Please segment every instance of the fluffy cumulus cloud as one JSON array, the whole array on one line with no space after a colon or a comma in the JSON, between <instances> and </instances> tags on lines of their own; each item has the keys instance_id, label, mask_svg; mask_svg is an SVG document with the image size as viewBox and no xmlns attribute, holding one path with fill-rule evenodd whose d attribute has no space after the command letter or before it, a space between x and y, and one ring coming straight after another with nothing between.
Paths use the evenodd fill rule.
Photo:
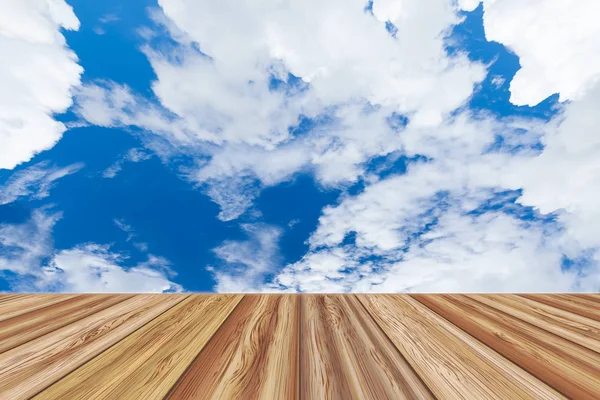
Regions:
<instances>
[{"instance_id":1,"label":"fluffy cumulus cloud","mask_svg":"<svg viewBox=\"0 0 600 400\"><path fill-rule=\"evenodd\" d=\"M559 92L561 100L565 100L581 98L597 79L600 68L600 27L596 17L600 12L600 2L592 0L583 1L555 0L483 0L485 33L487 40L502 43L518 55L521 68L510 83L511 102L518 105L535 105L551 95ZM467 0L458 1L464 9L471 10L478 6L479 1Z\"/></svg>"},{"instance_id":2,"label":"fluffy cumulus cloud","mask_svg":"<svg viewBox=\"0 0 600 400\"><path fill-rule=\"evenodd\" d=\"M151 13L156 26L140 31L148 42L143 49L157 76L152 86L156 101L142 98L125 86L106 81L83 86L78 92L76 113L90 123L110 127L134 126L141 129L145 145L165 161L184 156L194 160L182 172L221 206L220 219L230 222L247 211L262 188L283 182L302 172L312 174L319 185L344 189L360 181L365 190L344 192L338 203L324 208L317 227L308 240L309 250L301 260L286 266L280 265L278 243L283 231L265 224L243 225L248 241L227 241L214 251L221 263L212 267L219 291L272 290L334 291L526 291L600 290L597 188L600 178L598 143L595 133L600 97L596 82L600 75L597 2L483 0L485 38L499 42L518 55L522 67L514 77L493 75L489 80L496 88L509 79L512 104L533 106L557 92L565 102L550 121L521 117L501 117L465 107L476 86L486 78L486 67L457 50L449 54L444 45L453 25L460 23L459 8L472 11L480 2L436 0L424 8L419 1L376 0L372 2L331 0L326 2L266 0L256 3L159 0L160 9ZM382 176L368 167L371 160L404 156L407 170Z\"/></svg>"},{"instance_id":3,"label":"fluffy cumulus cloud","mask_svg":"<svg viewBox=\"0 0 600 400\"><path fill-rule=\"evenodd\" d=\"M10 283L14 290L27 291L99 292L148 292L181 291L183 287L169 280L175 275L166 259L149 254L147 260L129 268L123 266L127 256L112 252L109 247L95 244L83 244L70 249L56 250L53 243L52 232L54 226L62 217L62 213L54 211L47 206L33 211L29 220L19 224L0 224L0 271Z\"/></svg>"},{"instance_id":4,"label":"fluffy cumulus cloud","mask_svg":"<svg viewBox=\"0 0 600 400\"><path fill-rule=\"evenodd\" d=\"M600 67L594 58L598 48L598 29L592 17L596 2L532 1L484 0L484 23L487 39L502 42L518 54L522 67L511 82L511 103L534 105L553 93L570 100L551 121L468 118L458 130L456 122L444 123L435 133L412 135L410 125L404 133L405 151L430 156L429 162L409 167L406 174L385 179L366 188L362 194L346 198L339 205L325 208L317 229L310 239L311 250L302 260L285 268L273 282L273 286L312 291L571 291L600 291L598 207L599 157L596 128L600 122L597 111L600 101L597 79L600 75ZM493 204L499 190L519 190L510 202ZM512 142L512 148L489 151L494 137L503 137L504 145ZM463 7L473 10L480 2L463 1ZM543 150L534 144L539 138ZM350 236L355 243L345 244Z\"/></svg>"},{"instance_id":5,"label":"fluffy cumulus cloud","mask_svg":"<svg viewBox=\"0 0 600 400\"><path fill-rule=\"evenodd\" d=\"M72 103L72 92L80 83L80 76L83 70L77 63L77 57L68 47L60 29L78 30L79 22L72 9L64 0L4 0L0 14L0 52L2 59L0 66L0 154L0 169L12 169L17 165L32 158L37 153L53 146L61 137L66 128L63 124L54 119L54 114L66 111Z\"/></svg>"},{"instance_id":6,"label":"fluffy cumulus cloud","mask_svg":"<svg viewBox=\"0 0 600 400\"><path fill-rule=\"evenodd\" d=\"M600 3L593 1L572 2L564 0L518 2L510 0L484 0L484 25L487 39L497 41L508 47L518 55L521 67L511 82L511 101L519 105L524 104L535 105L551 94L559 93L561 100L571 100L563 106L562 111L551 123L544 127L543 150L540 155L522 164L519 174L513 176L512 185L524 189L520 202L538 208L542 213L558 212L570 235L584 246L595 247L600 246L598 226L600 211L597 200L599 194L597 188L600 181L600 150L597 131L600 121L600 117L597 111L600 107L600 27L594 18L600 11ZM462 6L467 9L475 8L477 2L464 1Z\"/></svg>"},{"instance_id":7,"label":"fluffy cumulus cloud","mask_svg":"<svg viewBox=\"0 0 600 400\"><path fill-rule=\"evenodd\" d=\"M526 195L519 199L520 183L529 164L542 157L533 145L536 135L530 134L531 138L525 141L521 129L532 122L511 120L501 122L490 118L477 119L472 116L461 116L434 130L413 130L409 127L404 131L407 154L418 153L428 157L427 161L410 164L406 173L371 182L362 193L344 198L338 205L326 207L309 241L311 249L299 262L288 266L273 279L271 287L309 291L513 291L541 291L598 290L600 274L597 264L585 256L585 248L590 245L573 236L560 217L551 214L554 208L535 211L516 202L525 203ZM517 141L520 149L510 148L498 151L488 151L498 134L505 135L505 144ZM572 259L586 267L565 269L565 259Z\"/></svg>"},{"instance_id":8,"label":"fluffy cumulus cloud","mask_svg":"<svg viewBox=\"0 0 600 400\"><path fill-rule=\"evenodd\" d=\"M249 207L259 188L276 184L301 171L314 172L322 185L342 185L356 181L364 171L364 164L371 158L397 150L400 144L386 119L393 113L408 115L416 126L434 126L468 99L474 86L485 77L485 66L469 61L466 55L459 52L450 57L446 52L444 41L452 26L460 21L457 8L445 0L436 1L435 7L422 8L417 0L394 4L381 0L374 3L369 11L363 1L295 2L266 1L255 4L222 2L218 5L186 0L164 0L152 15L158 27L143 32L149 44L143 48L158 78L151 86L161 105L149 103L132 94L128 88L107 82L83 87L78 96L78 114L89 122L105 126L133 125L158 134L172 152L190 154L202 160L187 176L202 187L223 209L221 219L234 220ZM155 45L159 29L164 30L178 45ZM388 31L385 25L396 26L394 35Z\"/></svg>"},{"instance_id":9,"label":"fluffy cumulus cloud","mask_svg":"<svg viewBox=\"0 0 600 400\"><path fill-rule=\"evenodd\" d=\"M523 195L520 200L523 204L534 206L544 213L559 212L561 221L568 227L570 234L585 246L600 247L600 205L597 200L600 195L600 140L598 136L598 127L600 123L600 116L597 111L600 107L600 85L596 84L579 100L575 100L568 104L554 122L548 125L544 140L545 148L541 154L525 163L520 174L514 177L513 182L523 188Z\"/></svg>"}]
</instances>

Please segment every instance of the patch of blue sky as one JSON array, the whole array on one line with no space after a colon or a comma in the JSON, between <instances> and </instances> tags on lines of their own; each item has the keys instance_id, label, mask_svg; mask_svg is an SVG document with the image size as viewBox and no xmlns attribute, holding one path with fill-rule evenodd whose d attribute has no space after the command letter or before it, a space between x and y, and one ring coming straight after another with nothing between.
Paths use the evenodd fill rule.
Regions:
<instances>
[{"instance_id":1,"label":"patch of blue sky","mask_svg":"<svg viewBox=\"0 0 600 400\"><path fill-rule=\"evenodd\" d=\"M301 174L292 180L263 190L255 203L261 214L261 222L280 227L284 230L279 242L283 262L287 264L298 261L308 250L307 239L317 227L319 218L325 205L334 204L342 191L338 189L324 189L319 186L311 175Z\"/></svg>"},{"instance_id":2,"label":"patch of blue sky","mask_svg":"<svg viewBox=\"0 0 600 400\"><path fill-rule=\"evenodd\" d=\"M224 223L216 218L219 207L157 158L154 157L131 166L126 166L114 178L105 179L100 172L110 165L113 159L95 160L96 167L87 169L71 176L69 182L63 182L54 189L49 200L59 205L64 217L54 227L54 240L56 249L67 249L83 243L111 244L111 250L131 256L124 263L125 267L145 261L148 253L167 258L178 273L174 281L185 283L185 289L197 291L209 291L214 285L211 275L203 268L215 259L211 250L226 239L240 239L244 237L235 223ZM71 131L50 153L56 162L68 163L75 153L83 159L95 161L93 153L105 155L111 151L96 153L96 149L128 141L121 150L139 145L135 138L117 130L108 130L91 127L82 129L86 132ZM114 223L116 219L132 227L134 236L129 240L129 232L124 232ZM147 245L148 251L140 251L139 243ZM112 150L113 154L123 152ZM119 134L128 139L120 139Z\"/></svg>"},{"instance_id":3,"label":"patch of blue sky","mask_svg":"<svg viewBox=\"0 0 600 400\"><path fill-rule=\"evenodd\" d=\"M516 106L510 103L510 82L520 67L518 56L501 44L496 42L487 42L483 25L483 7L481 3L473 12L460 12L464 20L454 27L446 41L446 51L451 55L460 52L466 52L470 60L481 62L489 66L487 78L476 89L467 106L470 109L479 111L483 110L499 117L515 116L548 120L555 115L559 107L558 94L550 96L542 102L534 107L524 106Z\"/></svg>"},{"instance_id":4,"label":"patch of blue sky","mask_svg":"<svg viewBox=\"0 0 600 400\"><path fill-rule=\"evenodd\" d=\"M288 72L285 80L279 78L275 75L271 74L269 82L269 91L282 91L289 95L299 94L308 89L310 85L302 79Z\"/></svg>"},{"instance_id":5,"label":"patch of blue sky","mask_svg":"<svg viewBox=\"0 0 600 400\"><path fill-rule=\"evenodd\" d=\"M80 63L85 70L82 78L84 82L99 79L109 79L120 84L125 83L135 91L148 95L152 94L150 84L156 77L146 56L139 49L145 42L138 32L138 28L155 24L149 18L148 7L158 7L157 0L137 0L124 2L116 0L107 0L92 2L84 0L70 0L69 2L81 23L79 31L63 31L69 45L79 57ZM102 17L113 16L114 20L107 23L102 23ZM103 25L103 34L98 34L96 28Z\"/></svg>"},{"instance_id":6,"label":"patch of blue sky","mask_svg":"<svg viewBox=\"0 0 600 400\"><path fill-rule=\"evenodd\" d=\"M593 265L595 261L594 250L590 249L579 256L574 258L563 255L561 262L561 271L571 271L576 272L579 276L583 277L587 276L588 268L589 270L590 265Z\"/></svg>"}]
</instances>

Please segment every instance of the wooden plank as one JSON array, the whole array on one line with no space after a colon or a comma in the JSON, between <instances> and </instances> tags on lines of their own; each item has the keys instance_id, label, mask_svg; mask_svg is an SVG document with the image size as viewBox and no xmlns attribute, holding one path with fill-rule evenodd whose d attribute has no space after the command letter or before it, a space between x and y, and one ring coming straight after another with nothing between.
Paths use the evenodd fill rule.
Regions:
<instances>
[{"instance_id":1,"label":"wooden plank","mask_svg":"<svg viewBox=\"0 0 600 400\"><path fill-rule=\"evenodd\" d=\"M434 397L414 371L354 296L342 295L303 295L301 302L301 377L301 399L433 399Z\"/></svg>"},{"instance_id":2,"label":"wooden plank","mask_svg":"<svg viewBox=\"0 0 600 400\"><path fill-rule=\"evenodd\" d=\"M163 398L192 361L243 297L242 295L191 295L185 300L81 367L77 369L34 397L38 399L145 399Z\"/></svg>"},{"instance_id":3,"label":"wooden plank","mask_svg":"<svg viewBox=\"0 0 600 400\"><path fill-rule=\"evenodd\" d=\"M565 395L571 398L597 400L600 396L600 355L543 330L500 312L463 295L414 295L416 299L473 336Z\"/></svg>"},{"instance_id":4,"label":"wooden plank","mask_svg":"<svg viewBox=\"0 0 600 400\"><path fill-rule=\"evenodd\" d=\"M74 298L79 295L53 294L21 294L19 295L4 295L0 296L0 321L1 321L45 307Z\"/></svg>"},{"instance_id":5,"label":"wooden plank","mask_svg":"<svg viewBox=\"0 0 600 400\"><path fill-rule=\"evenodd\" d=\"M578 294L572 293L574 294L568 294L576 298L582 298L588 300L594 301L600 303L600 294L596 293L576 293Z\"/></svg>"},{"instance_id":6,"label":"wooden plank","mask_svg":"<svg viewBox=\"0 0 600 400\"><path fill-rule=\"evenodd\" d=\"M358 295L359 299L393 343L437 398L468 399L505 399L528 398L548 399L565 398L557 392L454 326L408 295Z\"/></svg>"},{"instance_id":7,"label":"wooden plank","mask_svg":"<svg viewBox=\"0 0 600 400\"><path fill-rule=\"evenodd\" d=\"M0 399L27 399L74 370L167 310L185 299L186 295L138 295L122 302L6 352L0 355Z\"/></svg>"},{"instance_id":8,"label":"wooden plank","mask_svg":"<svg viewBox=\"0 0 600 400\"><path fill-rule=\"evenodd\" d=\"M522 297L542 303L582 316L595 320L600 322L600 306L591 300L579 299L569 295L559 295L555 294L551 295L541 294L520 294Z\"/></svg>"},{"instance_id":9,"label":"wooden plank","mask_svg":"<svg viewBox=\"0 0 600 400\"><path fill-rule=\"evenodd\" d=\"M289 399L298 399L298 295L249 295L244 298L201 352L166 398L173 399Z\"/></svg>"},{"instance_id":10,"label":"wooden plank","mask_svg":"<svg viewBox=\"0 0 600 400\"><path fill-rule=\"evenodd\" d=\"M0 353L4 352L36 338L60 328L118 303L132 297L132 295L80 295L64 301L31 311L0 322Z\"/></svg>"},{"instance_id":11,"label":"wooden plank","mask_svg":"<svg viewBox=\"0 0 600 400\"><path fill-rule=\"evenodd\" d=\"M521 320L529 323L563 338L594 351L600 354L600 322L595 321L581 316L518 296L512 295L470 295L469 297Z\"/></svg>"}]
</instances>

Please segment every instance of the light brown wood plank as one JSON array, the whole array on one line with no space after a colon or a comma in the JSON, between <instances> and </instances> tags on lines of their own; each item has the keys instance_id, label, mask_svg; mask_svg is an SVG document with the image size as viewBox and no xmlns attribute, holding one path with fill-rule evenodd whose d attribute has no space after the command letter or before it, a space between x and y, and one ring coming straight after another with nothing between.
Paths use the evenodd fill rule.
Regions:
<instances>
[{"instance_id":1,"label":"light brown wood plank","mask_svg":"<svg viewBox=\"0 0 600 400\"><path fill-rule=\"evenodd\" d=\"M186 295L138 295L122 302L6 352L0 355L0 399L27 399L77 368L178 303L185 299Z\"/></svg>"},{"instance_id":2,"label":"light brown wood plank","mask_svg":"<svg viewBox=\"0 0 600 400\"><path fill-rule=\"evenodd\" d=\"M303 399L431 399L435 398L410 366L365 310L355 297L350 295L303 295L301 301L301 391Z\"/></svg>"},{"instance_id":3,"label":"light brown wood plank","mask_svg":"<svg viewBox=\"0 0 600 400\"><path fill-rule=\"evenodd\" d=\"M500 312L463 295L414 295L416 299L465 331L562 393L571 398L597 400L600 396L600 355L543 330Z\"/></svg>"},{"instance_id":4,"label":"light brown wood plank","mask_svg":"<svg viewBox=\"0 0 600 400\"><path fill-rule=\"evenodd\" d=\"M240 303L201 352L167 397L173 399L298 399L298 295L247 295Z\"/></svg>"},{"instance_id":5,"label":"light brown wood plank","mask_svg":"<svg viewBox=\"0 0 600 400\"><path fill-rule=\"evenodd\" d=\"M600 354L600 322L599 322L559 309L518 296L512 295L470 295L469 297L521 320L529 323L563 338L594 351Z\"/></svg>"},{"instance_id":6,"label":"light brown wood plank","mask_svg":"<svg viewBox=\"0 0 600 400\"><path fill-rule=\"evenodd\" d=\"M588 318L595 320L600 322L600 305L591 300L580 299L569 295L561 295L555 294L551 295L541 294L520 294L522 297L536 301Z\"/></svg>"},{"instance_id":7,"label":"light brown wood plank","mask_svg":"<svg viewBox=\"0 0 600 400\"><path fill-rule=\"evenodd\" d=\"M55 294L21 294L19 295L4 295L0 296L0 321L1 321L45 307L74 298L79 295Z\"/></svg>"},{"instance_id":8,"label":"light brown wood plank","mask_svg":"<svg viewBox=\"0 0 600 400\"><path fill-rule=\"evenodd\" d=\"M4 352L36 338L60 328L118 303L132 297L132 295L80 295L64 301L31 311L0 322L0 353Z\"/></svg>"},{"instance_id":9,"label":"light brown wood plank","mask_svg":"<svg viewBox=\"0 0 600 400\"><path fill-rule=\"evenodd\" d=\"M85 364L34 397L40 399L156 399L164 397L196 356L243 297L242 295L190 295L188 298L92 360Z\"/></svg>"},{"instance_id":10,"label":"light brown wood plank","mask_svg":"<svg viewBox=\"0 0 600 400\"><path fill-rule=\"evenodd\" d=\"M359 299L398 349L437 398L450 399L507 399L528 398L549 399L564 398L560 394L453 325L408 295L357 295Z\"/></svg>"}]
</instances>

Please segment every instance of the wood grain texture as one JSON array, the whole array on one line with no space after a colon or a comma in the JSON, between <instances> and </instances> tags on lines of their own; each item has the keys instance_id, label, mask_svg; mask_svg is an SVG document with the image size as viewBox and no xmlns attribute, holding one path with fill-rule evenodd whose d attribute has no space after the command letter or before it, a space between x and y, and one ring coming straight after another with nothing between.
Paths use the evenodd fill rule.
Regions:
<instances>
[{"instance_id":1,"label":"wood grain texture","mask_svg":"<svg viewBox=\"0 0 600 400\"><path fill-rule=\"evenodd\" d=\"M113 305L132 297L132 295L79 295L58 303L36 309L27 313L18 315L0 322L0 353L4 352L38 337L100 311Z\"/></svg>"},{"instance_id":2,"label":"wood grain texture","mask_svg":"<svg viewBox=\"0 0 600 400\"><path fill-rule=\"evenodd\" d=\"M600 302L600 294L586 293L581 293L579 294L570 294L570 296L577 298L581 298L598 302Z\"/></svg>"},{"instance_id":3,"label":"wood grain texture","mask_svg":"<svg viewBox=\"0 0 600 400\"><path fill-rule=\"evenodd\" d=\"M10 318L33 311L37 309L50 306L54 304L68 300L77 296L78 295L54 294L20 294L16 295L2 295L0 298L0 322Z\"/></svg>"},{"instance_id":4,"label":"wood grain texture","mask_svg":"<svg viewBox=\"0 0 600 400\"><path fill-rule=\"evenodd\" d=\"M473 299L535 326L549 332L568 340L574 343L600 353L600 322L595 321L581 316L518 296L512 295L472 295L468 297Z\"/></svg>"},{"instance_id":5,"label":"wood grain texture","mask_svg":"<svg viewBox=\"0 0 600 400\"><path fill-rule=\"evenodd\" d=\"M298 296L268 295L247 295L240 303L202 351L167 397L173 399L298 399Z\"/></svg>"},{"instance_id":6,"label":"wood grain texture","mask_svg":"<svg viewBox=\"0 0 600 400\"><path fill-rule=\"evenodd\" d=\"M567 311L571 313L586 317L594 320L600 322L600 306L593 300L567 295L563 295L555 294L551 295L543 294L521 294L520 296Z\"/></svg>"},{"instance_id":7,"label":"wood grain texture","mask_svg":"<svg viewBox=\"0 0 600 400\"><path fill-rule=\"evenodd\" d=\"M554 399L563 397L557 392L489 349L476 340L454 327L445 320L408 295L358 295L359 299L371 313L379 325L437 398L466 399L501 399L534 398Z\"/></svg>"},{"instance_id":8,"label":"wood grain texture","mask_svg":"<svg viewBox=\"0 0 600 400\"><path fill-rule=\"evenodd\" d=\"M600 355L596 353L506 314L500 312L465 296L459 295L448 296L444 295L415 295L416 299L474 337L570 398L585 399L600 399Z\"/></svg>"},{"instance_id":9,"label":"wood grain texture","mask_svg":"<svg viewBox=\"0 0 600 400\"><path fill-rule=\"evenodd\" d=\"M0 399L27 399L77 368L181 301L187 296L179 295L168 295L160 297L153 295L137 295L102 311L8 351L0 355Z\"/></svg>"},{"instance_id":10,"label":"wood grain texture","mask_svg":"<svg viewBox=\"0 0 600 400\"><path fill-rule=\"evenodd\" d=\"M354 296L334 295L304 295L301 300L301 309L300 364L302 381L301 386L301 399L433 399L433 395L394 346L376 324L372 318Z\"/></svg>"},{"instance_id":11,"label":"wood grain texture","mask_svg":"<svg viewBox=\"0 0 600 400\"><path fill-rule=\"evenodd\" d=\"M38 394L35 399L158 399L166 395L169 390L235 307L241 299L242 295L195 295L188 298L103 353Z\"/></svg>"},{"instance_id":12,"label":"wood grain texture","mask_svg":"<svg viewBox=\"0 0 600 400\"><path fill-rule=\"evenodd\" d=\"M179 295L102 295L0 294L0 393L0 399L166 399L427 399L431 398L450 399L600 399L600 294L553 295L539 294L499 295Z\"/></svg>"}]
</instances>

